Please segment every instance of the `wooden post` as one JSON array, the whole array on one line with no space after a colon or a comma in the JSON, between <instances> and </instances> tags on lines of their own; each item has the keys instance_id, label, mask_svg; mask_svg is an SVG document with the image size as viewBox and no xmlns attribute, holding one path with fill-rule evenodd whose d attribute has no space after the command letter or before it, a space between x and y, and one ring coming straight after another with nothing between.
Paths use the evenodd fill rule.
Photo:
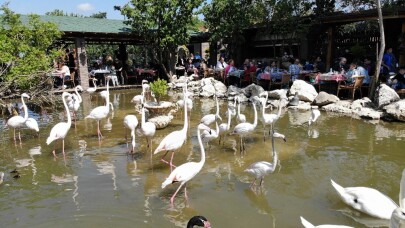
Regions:
<instances>
[{"instance_id":1,"label":"wooden post","mask_svg":"<svg viewBox=\"0 0 405 228\"><path fill-rule=\"evenodd\" d=\"M331 25L328 29L327 34L328 32L328 44L327 49L326 66L326 70L330 69L331 65L332 65L334 50L333 37L334 39L334 31L332 26Z\"/></svg>"},{"instance_id":2,"label":"wooden post","mask_svg":"<svg viewBox=\"0 0 405 228\"><path fill-rule=\"evenodd\" d=\"M400 50L399 55L399 66L405 66L405 52L404 50ZM403 21L402 24L402 34L405 34L405 21ZM405 40L402 40L402 42L401 46L404 47L405 47Z\"/></svg>"},{"instance_id":3,"label":"wooden post","mask_svg":"<svg viewBox=\"0 0 405 228\"><path fill-rule=\"evenodd\" d=\"M83 38L75 38L75 44L77 52L78 62L78 72L80 79L80 83L84 90L88 89L89 87L89 78L88 73L87 58L85 46L85 39Z\"/></svg>"}]
</instances>

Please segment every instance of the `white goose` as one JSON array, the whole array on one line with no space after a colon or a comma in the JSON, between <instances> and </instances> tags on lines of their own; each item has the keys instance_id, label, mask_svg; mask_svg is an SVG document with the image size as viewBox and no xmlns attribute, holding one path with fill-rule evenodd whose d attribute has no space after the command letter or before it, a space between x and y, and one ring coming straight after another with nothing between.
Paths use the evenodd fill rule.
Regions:
<instances>
[{"instance_id":1,"label":"white goose","mask_svg":"<svg viewBox=\"0 0 405 228\"><path fill-rule=\"evenodd\" d=\"M207 126L211 125L212 123L216 121L217 117L218 118L222 121L222 119L219 114L219 105L217 95L215 94L216 109L216 113L214 114L209 114L202 117L200 123L202 123L206 125Z\"/></svg>"},{"instance_id":2,"label":"white goose","mask_svg":"<svg viewBox=\"0 0 405 228\"><path fill-rule=\"evenodd\" d=\"M238 104L237 111L237 121L240 123L245 123L246 121L246 117L245 115L240 113L240 97L238 96L236 97L235 98L235 102L239 103Z\"/></svg>"},{"instance_id":3,"label":"white goose","mask_svg":"<svg viewBox=\"0 0 405 228\"><path fill-rule=\"evenodd\" d=\"M253 124L249 123L241 123L235 126L233 131L232 133L240 136L240 152L241 152L245 150L244 142L243 137L253 132L257 125L257 112L255 103L253 101L254 115L254 120Z\"/></svg>"},{"instance_id":4,"label":"white goose","mask_svg":"<svg viewBox=\"0 0 405 228\"><path fill-rule=\"evenodd\" d=\"M52 129L49 136L46 141L47 146L48 145L53 142L53 141L58 139L62 139L62 151L64 156L65 156L64 147L64 139L66 136L71 126L71 118L69 109L66 102L66 97L70 97L72 95L66 92L62 92L62 98L64 106L66 111L67 117L67 122L60 122L55 125ZM55 149L55 145L52 154L56 157Z\"/></svg>"},{"instance_id":5,"label":"white goose","mask_svg":"<svg viewBox=\"0 0 405 228\"><path fill-rule=\"evenodd\" d=\"M99 140L103 137L102 136L100 129L100 123L101 119L106 118L108 115L110 110L110 106L109 95L107 95L106 98L106 105L102 106L99 106L93 109L88 116L84 117L87 118L93 119L97 120L97 124L98 130L97 128L97 133ZM108 75L106 85L107 83L107 94L109 94L109 83L108 81L110 78Z\"/></svg>"},{"instance_id":6,"label":"white goose","mask_svg":"<svg viewBox=\"0 0 405 228\"><path fill-rule=\"evenodd\" d=\"M147 121L149 122L146 122L145 113L145 108L143 104L142 103L142 108L141 113L142 111L141 124L141 128L139 129L139 133L145 137L147 141L148 147L150 150L151 155L150 156L151 162L152 160L152 154L153 156L152 149L152 139L156 132L156 126L154 123Z\"/></svg>"},{"instance_id":7,"label":"white goose","mask_svg":"<svg viewBox=\"0 0 405 228\"><path fill-rule=\"evenodd\" d=\"M190 162L183 164L176 168L171 172L169 176L162 184L162 189L166 187L167 185L172 184L176 182L180 182L180 186L178 187L176 191L173 195L170 200L170 201L173 206L174 199L180 188L199 173L203 166L205 162L205 155L204 146L202 142L200 134L200 130L209 130L209 128L203 124L199 124L198 127L197 132L197 136L200 148L201 154L201 158L200 162ZM185 186L184 194L185 192L185 196L186 200L188 198L187 194L187 190Z\"/></svg>"},{"instance_id":8,"label":"white goose","mask_svg":"<svg viewBox=\"0 0 405 228\"><path fill-rule=\"evenodd\" d=\"M14 131L14 141L16 144L16 136L15 132L16 128L18 128L22 127L26 122L28 118L28 112L27 107L24 101L24 98L30 98L30 96L28 94L24 93L21 95L22 106L24 110L24 117L20 116L14 116L7 120L6 125L6 126L10 126ZM20 143L21 143L20 130L21 129L19 129L18 134Z\"/></svg>"},{"instance_id":9,"label":"white goose","mask_svg":"<svg viewBox=\"0 0 405 228\"><path fill-rule=\"evenodd\" d=\"M174 166L172 162L173 161L174 153L176 150L180 149L186 140L187 136L188 123L187 110L187 106L188 106L187 102L185 102L184 109L184 125L182 129L177 131L174 131L169 134L160 142L159 146L155 149L154 154L156 154L162 151L166 151L166 153L162 156L161 161L165 163L170 165L171 171ZM168 162L164 159L167 154L170 151L172 151L170 162ZM186 93L185 92L183 89L183 93ZM183 95L186 96L185 94Z\"/></svg>"},{"instance_id":10,"label":"white goose","mask_svg":"<svg viewBox=\"0 0 405 228\"><path fill-rule=\"evenodd\" d=\"M331 183L339 195L343 202L357 210L365 213L371 216L383 219L390 219L393 212L398 207L394 201L382 193L375 189L366 187L348 187L344 188L331 180Z\"/></svg>"},{"instance_id":11,"label":"white goose","mask_svg":"<svg viewBox=\"0 0 405 228\"><path fill-rule=\"evenodd\" d=\"M300 217L302 225L306 228L353 228L353 227L341 225L321 225L315 226L306 220L302 217Z\"/></svg>"}]
</instances>

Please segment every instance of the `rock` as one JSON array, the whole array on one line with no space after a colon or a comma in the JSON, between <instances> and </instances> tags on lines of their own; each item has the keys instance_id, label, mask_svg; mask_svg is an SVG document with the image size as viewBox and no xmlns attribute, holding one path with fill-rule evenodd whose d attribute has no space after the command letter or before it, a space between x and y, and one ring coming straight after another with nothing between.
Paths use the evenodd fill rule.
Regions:
<instances>
[{"instance_id":1,"label":"rock","mask_svg":"<svg viewBox=\"0 0 405 228\"><path fill-rule=\"evenodd\" d=\"M235 86L231 85L232 86L229 86L227 90L227 94L225 94L229 97L230 96L235 96L241 93L242 90L239 88Z\"/></svg>"},{"instance_id":2,"label":"rock","mask_svg":"<svg viewBox=\"0 0 405 228\"><path fill-rule=\"evenodd\" d=\"M288 106L298 106L300 102L298 95L298 92L296 92L293 98L292 96L292 100L291 98L288 104Z\"/></svg>"},{"instance_id":3,"label":"rock","mask_svg":"<svg viewBox=\"0 0 405 228\"><path fill-rule=\"evenodd\" d=\"M371 119L375 120L379 120L381 117L382 113L381 111L377 111L371 108L365 107L363 107L357 110L353 110L353 112L357 114L359 116L363 118Z\"/></svg>"},{"instance_id":4,"label":"rock","mask_svg":"<svg viewBox=\"0 0 405 228\"><path fill-rule=\"evenodd\" d=\"M313 85L310 84L302 80L295 80L293 84L290 89L290 94L294 94L297 92L300 99L300 100L304 101L313 102L313 101L318 95L318 94L313 86Z\"/></svg>"},{"instance_id":5,"label":"rock","mask_svg":"<svg viewBox=\"0 0 405 228\"><path fill-rule=\"evenodd\" d=\"M363 97L362 99L355 100L351 105L351 109L354 110L359 110L365 107L373 109L375 108L375 106L371 100L367 97Z\"/></svg>"},{"instance_id":6,"label":"rock","mask_svg":"<svg viewBox=\"0 0 405 228\"><path fill-rule=\"evenodd\" d=\"M166 127L171 121L173 118L173 116L171 115L162 115L160 116L156 116L152 118L149 118L148 121L156 125L156 129L162 129Z\"/></svg>"},{"instance_id":7,"label":"rock","mask_svg":"<svg viewBox=\"0 0 405 228\"><path fill-rule=\"evenodd\" d=\"M265 91L261 86L254 84L250 84L250 85L242 89L242 91L245 95L247 97L258 96L263 92Z\"/></svg>"},{"instance_id":8,"label":"rock","mask_svg":"<svg viewBox=\"0 0 405 228\"><path fill-rule=\"evenodd\" d=\"M351 103L350 101L338 101L338 102L323 106L322 106L321 110L327 111L330 112L335 112L339 113L348 114L348 115L352 114Z\"/></svg>"},{"instance_id":9,"label":"rock","mask_svg":"<svg viewBox=\"0 0 405 228\"><path fill-rule=\"evenodd\" d=\"M293 106L288 106L289 109L295 110L299 110L306 111L311 109L311 104L308 102L298 101L297 105Z\"/></svg>"},{"instance_id":10,"label":"rock","mask_svg":"<svg viewBox=\"0 0 405 228\"><path fill-rule=\"evenodd\" d=\"M216 93L215 88L213 84L205 84L205 85L201 87L201 89L200 96L207 97L211 97Z\"/></svg>"},{"instance_id":11,"label":"rock","mask_svg":"<svg viewBox=\"0 0 405 228\"><path fill-rule=\"evenodd\" d=\"M379 109L380 109L384 106L396 101L400 100L400 98L398 94L391 88L385 84L381 84L376 92L375 99L376 104Z\"/></svg>"},{"instance_id":12,"label":"rock","mask_svg":"<svg viewBox=\"0 0 405 228\"><path fill-rule=\"evenodd\" d=\"M216 90L217 95L218 97L222 97L226 96L227 90L227 88L225 84L224 84L220 81L215 81L214 86Z\"/></svg>"},{"instance_id":13,"label":"rock","mask_svg":"<svg viewBox=\"0 0 405 228\"><path fill-rule=\"evenodd\" d=\"M279 105L280 101L281 103L281 107L283 108L287 106L287 101L286 103L284 99L282 100L268 100L268 102L266 102L272 106L272 109L277 109Z\"/></svg>"},{"instance_id":14,"label":"rock","mask_svg":"<svg viewBox=\"0 0 405 228\"><path fill-rule=\"evenodd\" d=\"M322 106L327 105L329 104L338 102L340 99L336 96L332 94L329 94L323 91L321 91L316 97L312 103L313 105Z\"/></svg>"},{"instance_id":15,"label":"rock","mask_svg":"<svg viewBox=\"0 0 405 228\"><path fill-rule=\"evenodd\" d=\"M279 99L282 98L286 98L287 96L287 90L283 89L279 89L277 90L273 90L268 92L269 96L269 98Z\"/></svg>"},{"instance_id":16,"label":"rock","mask_svg":"<svg viewBox=\"0 0 405 228\"><path fill-rule=\"evenodd\" d=\"M405 122L405 99L403 99L401 100L396 102L388 105L384 107L385 112L391 117L396 120Z\"/></svg>"},{"instance_id":17,"label":"rock","mask_svg":"<svg viewBox=\"0 0 405 228\"><path fill-rule=\"evenodd\" d=\"M241 94L237 95L239 97L239 101L242 103L250 101L249 100L248 96L247 98L242 92Z\"/></svg>"}]
</instances>

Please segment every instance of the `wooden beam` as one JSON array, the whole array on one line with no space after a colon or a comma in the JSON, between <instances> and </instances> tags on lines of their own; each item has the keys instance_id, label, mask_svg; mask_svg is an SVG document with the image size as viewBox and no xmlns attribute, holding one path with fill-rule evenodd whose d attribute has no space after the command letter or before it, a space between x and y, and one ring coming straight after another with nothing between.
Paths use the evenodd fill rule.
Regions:
<instances>
[{"instance_id":1,"label":"wooden beam","mask_svg":"<svg viewBox=\"0 0 405 228\"><path fill-rule=\"evenodd\" d=\"M85 39L83 38L76 38L75 41L76 51L78 59L78 72L80 79L81 85L85 91L86 90L89 88L89 78L88 74L87 57L85 46Z\"/></svg>"},{"instance_id":2,"label":"wooden beam","mask_svg":"<svg viewBox=\"0 0 405 228\"><path fill-rule=\"evenodd\" d=\"M333 36L334 38L334 30L332 26L329 26L327 31L328 35L327 51L326 64L326 70L330 69L332 62L333 55L334 51Z\"/></svg>"}]
</instances>

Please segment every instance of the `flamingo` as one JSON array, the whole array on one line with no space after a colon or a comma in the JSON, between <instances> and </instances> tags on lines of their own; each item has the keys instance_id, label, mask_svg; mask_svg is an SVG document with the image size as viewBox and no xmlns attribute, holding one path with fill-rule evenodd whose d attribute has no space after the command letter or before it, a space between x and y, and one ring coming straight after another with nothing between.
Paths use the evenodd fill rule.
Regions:
<instances>
[{"instance_id":1,"label":"flamingo","mask_svg":"<svg viewBox=\"0 0 405 228\"><path fill-rule=\"evenodd\" d=\"M208 126L214 122L215 122L218 117L222 122L222 119L219 114L219 105L217 96L215 93L214 97L215 95L216 109L216 114L210 114L206 115L203 117L201 119L200 123L202 123L206 125L207 126Z\"/></svg>"},{"instance_id":2,"label":"flamingo","mask_svg":"<svg viewBox=\"0 0 405 228\"><path fill-rule=\"evenodd\" d=\"M199 124L198 127L197 132L197 136L200 148L201 154L201 158L200 162L190 162L183 164L176 168L171 172L169 176L162 184L162 189L166 187L168 185L176 182L180 182L180 186L178 187L176 191L173 195L170 200L170 201L173 206L174 199L176 195L182 186L184 185L195 176L199 173L203 166L205 162L205 153L203 144L201 139L200 130L210 130L208 127L203 124ZM186 185L184 191L186 200L188 199Z\"/></svg>"},{"instance_id":3,"label":"flamingo","mask_svg":"<svg viewBox=\"0 0 405 228\"><path fill-rule=\"evenodd\" d=\"M139 104L143 103L143 93L144 95L143 91L140 95L137 95L132 98L131 103Z\"/></svg>"},{"instance_id":4,"label":"flamingo","mask_svg":"<svg viewBox=\"0 0 405 228\"><path fill-rule=\"evenodd\" d=\"M240 123L234 127L233 134L236 134L240 136L240 152L244 151L245 149L243 137L253 132L257 125L257 112L255 103L253 101L254 115L254 120L253 124L245 122L246 123Z\"/></svg>"},{"instance_id":5,"label":"flamingo","mask_svg":"<svg viewBox=\"0 0 405 228\"><path fill-rule=\"evenodd\" d=\"M238 102L237 113L237 121L240 123L245 123L246 121L246 117L245 115L240 113L240 97L236 96L238 97L235 97L235 102Z\"/></svg>"},{"instance_id":6,"label":"flamingo","mask_svg":"<svg viewBox=\"0 0 405 228\"><path fill-rule=\"evenodd\" d=\"M341 225L323 225L315 226L306 220L302 217L300 217L302 225L306 228L353 228L353 227Z\"/></svg>"},{"instance_id":7,"label":"flamingo","mask_svg":"<svg viewBox=\"0 0 405 228\"><path fill-rule=\"evenodd\" d=\"M14 131L14 141L16 144L16 140L15 129L18 128L22 127L26 122L28 118L28 112L27 107L24 101L24 98L28 98L29 100L30 96L28 94L24 93L21 95L22 106L24 110L24 117L20 116L14 116L9 119L8 120L6 124L6 125L11 127ZM20 143L21 145L21 141L20 130L19 128L18 133Z\"/></svg>"},{"instance_id":8,"label":"flamingo","mask_svg":"<svg viewBox=\"0 0 405 228\"><path fill-rule=\"evenodd\" d=\"M187 226L187 228L194 228L192 227L197 226L207 228L211 228L211 225L207 218L206 218L203 216L194 216L188 221Z\"/></svg>"},{"instance_id":9,"label":"flamingo","mask_svg":"<svg viewBox=\"0 0 405 228\"><path fill-rule=\"evenodd\" d=\"M81 102L82 104L82 99L80 93L79 95L78 90L83 91L83 88L79 85L75 87L75 94L72 94L72 99L68 102L68 106L71 111L73 112L73 116L75 121L75 126L76 124L76 113L80 107Z\"/></svg>"},{"instance_id":10,"label":"flamingo","mask_svg":"<svg viewBox=\"0 0 405 228\"><path fill-rule=\"evenodd\" d=\"M271 113L273 114L266 114L265 111L266 106L268 98L268 93L266 92L264 92L260 94L260 96L264 94L266 98L265 100L261 100L262 110L260 119L263 125L263 136L265 141L265 138L266 132L265 127L268 125L272 126L271 127L269 131L269 135L271 135L270 131L272 131L274 124L280 117L281 113L281 109L282 103L281 104L282 99L279 100L278 111L278 113L277 114Z\"/></svg>"},{"instance_id":11,"label":"flamingo","mask_svg":"<svg viewBox=\"0 0 405 228\"><path fill-rule=\"evenodd\" d=\"M309 127L313 122L314 124L319 117L320 115L320 112L317 106L311 106L311 117L308 122Z\"/></svg>"},{"instance_id":12,"label":"flamingo","mask_svg":"<svg viewBox=\"0 0 405 228\"><path fill-rule=\"evenodd\" d=\"M182 130L174 131L169 134L160 142L159 146L155 149L154 154L156 154L162 151L166 151L166 153L162 156L161 161L165 163L170 165L171 171L174 166L172 163L174 155L174 151L178 150L183 145L186 140L187 136L188 123L187 112L187 106L188 106L187 102L185 102L184 109L184 125ZM170 163L165 160L164 159L164 158L170 150L172 153ZM183 94L185 94L185 92L183 89Z\"/></svg>"},{"instance_id":13,"label":"flamingo","mask_svg":"<svg viewBox=\"0 0 405 228\"><path fill-rule=\"evenodd\" d=\"M104 90L99 93L101 97L105 99L106 100L109 95L109 91L105 90ZM112 112L113 110L114 112L114 107L112 102L109 102L109 104Z\"/></svg>"},{"instance_id":14,"label":"flamingo","mask_svg":"<svg viewBox=\"0 0 405 228\"><path fill-rule=\"evenodd\" d=\"M132 142L131 140L132 146L132 151L131 149L130 153L134 153L135 147L135 128L136 128L138 124L138 120L136 116L134 115L126 115L124 118L124 126L131 131L131 136ZM128 148L128 143L127 146Z\"/></svg>"},{"instance_id":15,"label":"flamingo","mask_svg":"<svg viewBox=\"0 0 405 228\"><path fill-rule=\"evenodd\" d=\"M5 176L4 172L0 172L0 184L2 184L4 180L4 174Z\"/></svg>"},{"instance_id":16,"label":"flamingo","mask_svg":"<svg viewBox=\"0 0 405 228\"><path fill-rule=\"evenodd\" d=\"M376 217L382 219L390 219L392 214L396 208L398 208L397 204L391 199L382 193L375 189L366 187L350 187L344 188L331 180L331 183L339 195L342 200L348 205L355 209L365 213L371 216Z\"/></svg>"},{"instance_id":17,"label":"flamingo","mask_svg":"<svg viewBox=\"0 0 405 228\"><path fill-rule=\"evenodd\" d=\"M94 87L90 87L86 89L88 90L86 90L90 95L97 91L97 86L96 82L97 80L96 78L92 78L93 83Z\"/></svg>"},{"instance_id":18,"label":"flamingo","mask_svg":"<svg viewBox=\"0 0 405 228\"><path fill-rule=\"evenodd\" d=\"M191 119L191 111L193 107L193 102L189 97L188 99L189 93L187 87L187 83L185 83L185 87L183 87L183 99L181 100L179 100L175 103L181 108L183 108L186 100L187 106L187 111L190 112L189 118ZM186 110L185 108L184 110Z\"/></svg>"},{"instance_id":19,"label":"flamingo","mask_svg":"<svg viewBox=\"0 0 405 228\"><path fill-rule=\"evenodd\" d=\"M52 129L49 136L46 141L47 146L48 145L54 141L58 139L62 139L62 151L64 156L65 156L64 147L64 139L66 136L71 126L71 118L69 109L66 102L66 97L70 97L72 95L66 92L62 92L62 98L63 102L67 115L67 122L60 122L55 125ZM53 154L56 158L55 148L54 146Z\"/></svg>"},{"instance_id":20,"label":"flamingo","mask_svg":"<svg viewBox=\"0 0 405 228\"><path fill-rule=\"evenodd\" d=\"M225 135L228 131L229 132L231 124L232 114L234 112L234 108L230 107L229 106L227 112L228 118L228 122L226 123L221 123L219 126L219 145L222 137L225 137Z\"/></svg>"},{"instance_id":21,"label":"flamingo","mask_svg":"<svg viewBox=\"0 0 405 228\"><path fill-rule=\"evenodd\" d=\"M155 135L156 131L156 126L154 123L147 121L149 122L146 122L145 117L145 108L143 104L142 103L142 107L141 112L142 112L141 123L141 127L139 130L140 134L146 137L147 142L148 144L148 148L150 148L150 154L151 152L150 158L152 162L152 154L153 156L152 149L152 137Z\"/></svg>"},{"instance_id":22,"label":"flamingo","mask_svg":"<svg viewBox=\"0 0 405 228\"><path fill-rule=\"evenodd\" d=\"M404 227L405 223L405 168L402 173L402 176L400 184L399 203L400 206L396 209L394 211L391 217L390 228L397 228Z\"/></svg>"},{"instance_id":23,"label":"flamingo","mask_svg":"<svg viewBox=\"0 0 405 228\"><path fill-rule=\"evenodd\" d=\"M25 124L28 128L37 131L35 132L39 132L39 129L37 121L33 118L28 118L26 122L25 123Z\"/></svg>"},{"instance_id":24,"label":"flamingo","mask_svg":"<svg viewBox=\"0 0 405 228\"><path fill-rule=\"evenodd\" d=\"M88 116L84 117L87 118L96 119L97 121L97 128L98 126L97 132L99 140L103 137L102 136L100 129L100 123L101 119L105 118L108 116L110 109L109 103L110 105L109 96L109 84L108 80L110 79L110 76L107 76L107 89L106 104L105 106L99 106L93 109Z\"/></svg>"},{"instance_id":25,"label":"flamingo","mask_svg":"<svg viewBox=\"0 0 405 228\"><path fill-rule=\"evenodd\" d=\"M217 120L217 117L215 120L216 128L215 130L211 129L208 131L206 130L202 132L201 137L203 142L205 143L209 146L209 150L211 148L211 144L209 144L209 142L219 137L219 128Z\"/></svg>"},{"instance_id":26,"label":"flamingo","mask_svg":"<svg viewBox=\"0 0 405 228\"><path fill-rule=\"evenodd\" d=\"M250 187L251 188L256 184L256 180L260 178L260 187L262 184L264 176L274 172L277 166L278 162L278 154L276 150L275 151L274 139L275 137L279 137L283 135L279 134L273 134L272 137L272 150L273 162L271 163L266 161L262 161L256 162L250 165L245 171L246 172L251 174L255 176L255 178Z\"/></svg>"}]
</instances>

